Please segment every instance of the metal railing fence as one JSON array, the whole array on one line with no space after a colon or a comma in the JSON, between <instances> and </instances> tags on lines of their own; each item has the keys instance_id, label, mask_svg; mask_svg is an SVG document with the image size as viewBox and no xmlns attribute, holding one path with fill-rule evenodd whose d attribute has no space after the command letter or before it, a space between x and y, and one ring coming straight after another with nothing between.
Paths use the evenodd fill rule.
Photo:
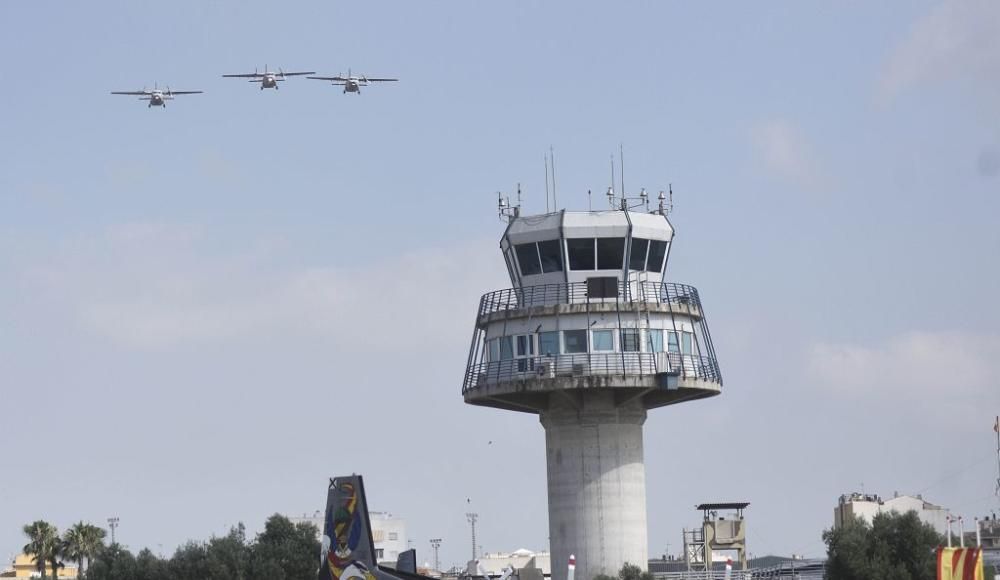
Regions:
<instances>
[{"instance_id":1,"label":"metal railing fence","mask_svg":"<svg viewBox=\"0 0 1000 580\"><path fill-rule=\"evenodd\" d=\"M470 389L480 386L522 380L563 377L602 376L645 376L663 373L675 373L680 377L698 379L721 384L721 373L716 360L712 357L675 353L610 352L600 353L553 354L471 364L467 369L463 384L463 394Z\"/></svg>"},{"instance_id":2,"label":"metal railing fence","mask_svg":"<svg viewBox=\"0 0 1000 580\"><path fill-rule=\"evenodd\" d=\"M689 285L661 282L646 282L617 283L617 295L608 296L602 292L593 292L589 283L583 282L538 285L504 289L490 292L482 296L479 309L479 317L497 312L536 306L551 306L560 304L641 302L650 303L684 305L701 309L701 304L697 289Z\"/></svg>"}]
</instances>

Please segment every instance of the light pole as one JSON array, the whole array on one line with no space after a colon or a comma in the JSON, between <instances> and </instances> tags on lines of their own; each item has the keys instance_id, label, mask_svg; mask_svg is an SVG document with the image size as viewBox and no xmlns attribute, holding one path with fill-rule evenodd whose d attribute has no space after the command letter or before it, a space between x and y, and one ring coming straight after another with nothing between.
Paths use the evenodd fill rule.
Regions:
<instances>
[{"instance_id":1,"label":"light pole","mask_svg":"<svg viewBox=\"0 0 1000 580\"><path fill-rule=\"evenodd\" d=\"M476 533L475 528L478 517L478 513L470 512L466 514L471 527L472 551L472 559L473 561L477 559L476 554L477 553L476 546Z\"/></svg>"},{"instance_id":2,"label":"light pole","mask_svg":"<svg viewBox=\"0 0 1000 580\"><path fill-rule=\"evenodd\" d=\"M433 549L434 555L434 571L440 571L439 560L439 549L443 539L437 538L435 539L431 539L430 543Z\"/></svg>"},{"instance_id":3,"label":"light pole","mask_svg":"<svg viewBox=\"0 0 1000 580\"><path fill-rule=\"evenodd\" d=\"M111 544L114 545L116 544L116 530L119 524L119 517L115 516L107 519L108 524L110 529L111 537Z\"/></svg>"}]
</instances>

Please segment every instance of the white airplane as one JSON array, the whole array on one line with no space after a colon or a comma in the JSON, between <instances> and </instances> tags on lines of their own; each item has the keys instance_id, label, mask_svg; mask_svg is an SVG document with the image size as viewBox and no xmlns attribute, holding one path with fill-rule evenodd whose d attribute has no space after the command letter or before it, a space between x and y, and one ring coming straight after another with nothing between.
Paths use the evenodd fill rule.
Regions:
<instances>
[{"instance_id":1,"label":"white airplane","mask_svg":"<svg viewBox=\"0 0 1000 580\"><path fill-rule=\"evenodd\" d=\"M166 100L173 100L176 95L200 94L204 91L171 91L169 87L165 90L158 89L154 84L154 89L150 91L144 89L140 91L112 91L111 94L120 95L130 95L139 96L141 100L148 101L147 108L155 106L166 107Z\"/></svg>"},{"instance_id":2,"label":"white airplane","mask_svg":"<svg viewBox=\"0 0 1000 580\"><path fill-rule=\"evenodd\" d=\"M286 80L287 76L295 76L316 74L312 71L302 72L284 72L279 68L277 72L270 72L265 64L265 71L260 73L255 69L254 73L238 74L227 74L222 76L226 78L247 78L252 83L260 83L260 90L267 88L279 89L278 83Z\"/></svg>"},{"instance_id":3,"label":"white airplane","mask_svg":"<svg viewBox=\"0 0 1000 580\"><path fill-rule=\"evenodd\" d=\"M395 78L371 78L364 76L352 76L350 70L348 76L339 76L328 77L308 76L309 79L332 81L331 85L344 86L343 93L353 92L360 95L360 87L369 85L378 82L394 82L399 80Z\"/></svg>"}]
</instances>

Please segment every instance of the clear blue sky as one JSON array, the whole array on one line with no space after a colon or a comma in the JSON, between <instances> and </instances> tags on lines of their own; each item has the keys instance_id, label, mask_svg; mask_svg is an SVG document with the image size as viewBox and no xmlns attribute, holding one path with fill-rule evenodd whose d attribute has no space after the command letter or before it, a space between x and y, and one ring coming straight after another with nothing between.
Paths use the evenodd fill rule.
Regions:
<instances>
[{"instance_id":1,"label":"clear blue sky","mask_svg":"<svg viewBox=\"0 0 1000 580\"><path fill-rule=\"evenodd\" d=\"M585 210L587 190L607 187L609 155L624 143L627 187L655 190L674 183L678 237L668 276L702 290L727 383L722 398L652 412L646 430L650 553L678 552L682 528L698 522L693 506L701 501L748 500L752 552L819 555L838 494L851 491L919 493L970 518L996 508L991 422L1000 409L999 253L1000 247L1000 8L989 0L872 3L486 2L29 2L0 3L4 128L0 146L0 382L0 558L22 547L21 524L43 517L61 526L119 515L123 543L168 552L185 539L204 539L242 520L255 530L270 513L321 509L327 475L364 473L372 506L404 516L422 560L429 558L428 537L443 537L442 559L454 564L467 558L467 498L480 514L479 538L487 551L546 547L544 435L535 418L464 406L459 391L478 296L507 283L496 245L503 226L494 215L495 192L523 184L528 212L544 209L543 152L555 147L560 206ZM401 78L352 96L317 81L292 79L278 93L219 76L264 66ZM179 98L162 111L110 93L154 84L206 94Z\"/></svg>"}]
</instances>

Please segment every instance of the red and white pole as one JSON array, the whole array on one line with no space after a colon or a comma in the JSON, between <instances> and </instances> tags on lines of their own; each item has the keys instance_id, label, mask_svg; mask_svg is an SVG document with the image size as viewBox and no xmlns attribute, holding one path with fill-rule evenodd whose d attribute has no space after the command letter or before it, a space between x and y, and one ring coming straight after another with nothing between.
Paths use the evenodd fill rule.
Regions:
<instances>
[{"instance_id":1,"label":"red and white pole","mask_svg":"<svg viewBox=\"0 0 1000 580\"><path fill-rule=\"evenodd\" d=\"M576 563L575 559L575 555L571 554L568 561L568 567L567 580L574 580Z\"/></svg>"},{"instance_id":2,"label":"red and white pole","mask_svg":"<svg viewBox=\"0 0 1000 580\"><path fill-rule=\"evenodd\" d=\"M730 580L732 571L732 559L728 558L726 562L725 567L724 580Z\"/></svg>"}]
</instances>

